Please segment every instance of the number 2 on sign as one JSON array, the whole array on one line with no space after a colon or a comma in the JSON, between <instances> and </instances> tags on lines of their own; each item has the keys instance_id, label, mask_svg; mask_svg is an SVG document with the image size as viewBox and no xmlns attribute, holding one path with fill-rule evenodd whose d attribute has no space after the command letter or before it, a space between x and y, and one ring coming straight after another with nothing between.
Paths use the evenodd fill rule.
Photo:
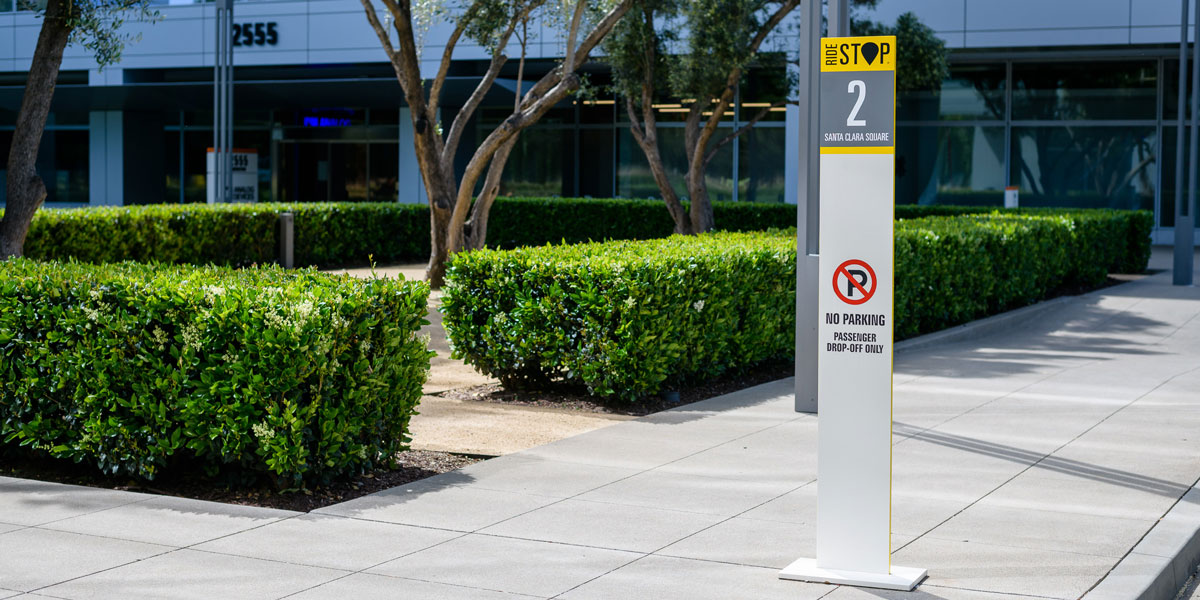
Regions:
<instances>
[{"instance_id":1,"label":"number 2 on sign","mask_svg":"<svg viewBox=\"0 0 1200 600\"><path fill-rule=\"evenodd\" d=\"M857 88L857 100L846 121L846 126L866 126L866 120L856 118L865 100L866 92L866 86L864 81L860 80L851 80L848 85L848 93L853 94Z\"/></svg>"}]
</instances>

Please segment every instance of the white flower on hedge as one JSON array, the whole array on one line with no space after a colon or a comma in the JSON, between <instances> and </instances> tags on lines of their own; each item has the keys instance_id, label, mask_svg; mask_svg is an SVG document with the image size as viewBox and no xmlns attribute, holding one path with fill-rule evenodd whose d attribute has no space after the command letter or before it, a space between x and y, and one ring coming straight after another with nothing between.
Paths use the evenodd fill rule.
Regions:
<instances>
[{"instance_id":1,"label":"white flower on hedge","mask_svg":"<svg viewBox=\"0 0 1200 600\"><path fill-rule=\"evenodd\" d=\"M193 325L187 325L182 332L183 344L187 347L192 348L195 352L199 352L201 345L200 333L198 328Z\"/></svg>"},{"instance_id":2,"label":"white flower on hedge","mask_svg":"<svg viewBox=\"0 0 1200 600\"><path fill-rule=\"evenodd\" d=\"M252 432L259 440L268 441L275 437L275 433L264 420L263 422L252 426Z\"/></svg>"},{"instance_id":3,"label":"white flower on hedge","mask_svg":"<svg viewBox=\"0 0 1200 600\"><path fill-rule=\"evenodd\" d=\"M630 297L626 299L624 303L625 303L626 307L631 309L635 306L636 302L634 298Z\"/></svg>"},{"instance_id":4,"label":"white flower on hedge","mask_svg":"<svg viewBox=\"0 0 1200 600\"><path fill-rule=\"evenodd\" d=\"M165 344L169 341L167 335L160 327L156 326L152 332L152 340L156 343L159 350L165 349Z\"/></svg>"},{"instance_id":5,"label":"white flower on hedge","mask_svg":"<svg viewBox=\"0 0 1200 600\"><path fill-rule=\"evenodd\" d=\"M95 322L99 320L99 311L93 307L84 306L80 308L86 315L89 320Z\"/></svg>"},{"instance_id":6,"label":"white flower on hedge","mask_svg":"<svg viewBox=\"0 0 1200 600\"><path fill-rule=\"evenodd\" d=\"M364 354L368 353L371 349L372 345L369 341L364 339L360 342L359 347L360 352Z\"/></svg>"},{"instance_id":7,"label":"white flower on hedge","mask_svg":"<svg viewBox=\"0 0 1200 600\"><path fill-rule=\"evenodd\" d=\"M702 311L706 303L702 300L698 300L692 304L692 307L698 312Z\"/></svg>"}]
</instances>

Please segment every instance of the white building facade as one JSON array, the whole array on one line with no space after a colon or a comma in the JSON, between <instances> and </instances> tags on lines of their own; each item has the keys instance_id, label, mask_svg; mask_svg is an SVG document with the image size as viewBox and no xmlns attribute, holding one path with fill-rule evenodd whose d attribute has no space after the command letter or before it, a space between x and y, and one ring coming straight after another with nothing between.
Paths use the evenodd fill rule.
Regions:
<instances>
[{"instance_id":1,"label":"white building facade","mask_svg":"<svg viewBox=\"0 0 1200 600\"><path fill-rule=\"evenodd\" d=\"M902 94L898 111L897 202L1001 205L1004 186L1018 186L1022 204L1152 209L1156 212L1157 242L1169 242L1174 203L1175 104L1180 4L1173 0L884 0L866 17L889 23L909 10L937 32L950 49L951 73L939 94ZM287 201L424 201L399 85L357 0L236 1L235 145L258 151L259 199ZM156 23L127 25L142 38L126 48L121 63L100 71L83 48L68 48L38 164L54 205L99 205L204 201L206 149L212 145L213 4L172 1L156 6L164 18ZM588 69L593 94L584 100L565 102L523 134L506 170L503 194L533 196L652 197L658 194L618 102L607 89L608 72L600 56ZM751 132L723 148L708 170L714 200L796 202L796 108L776 109ZM11 0L0 0L0 156L4 160L41 21ZM448 122L478 81L486 52L465 42L458 50L444 102L443 122ZM510 111L515 80L505 72L477 114L463 145L466 150ZM728 131L769 102L775 75L753 70L738 92L739 104L725 125ZM659 114L664 158L682 181L682 114L664 106ZM552 29L537 30L528 49L533 76L543 73L562 52ZM427 33L424 57L440 58L445 26ZM795 53L795 28L784 28L769 47Z\"/></svg>"}]
</instances>

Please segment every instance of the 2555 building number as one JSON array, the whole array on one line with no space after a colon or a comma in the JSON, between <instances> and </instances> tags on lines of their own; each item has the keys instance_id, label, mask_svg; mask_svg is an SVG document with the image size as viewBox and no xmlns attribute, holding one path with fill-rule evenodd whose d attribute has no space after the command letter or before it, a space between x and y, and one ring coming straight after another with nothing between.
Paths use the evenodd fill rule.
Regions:
<instances>
[{"instance_id":1,"label":"2555 building number","mask_svg":"<svg viewBox=\"0 0 1200 600\"><path fill-rule=\"evenodd\" d=\"M259 46L268 45L275 46L278 42L277 22L256 22L254 23L236 23L232 25L233 32L232 41L232 46Z\"/></svg>"}]
</instances>

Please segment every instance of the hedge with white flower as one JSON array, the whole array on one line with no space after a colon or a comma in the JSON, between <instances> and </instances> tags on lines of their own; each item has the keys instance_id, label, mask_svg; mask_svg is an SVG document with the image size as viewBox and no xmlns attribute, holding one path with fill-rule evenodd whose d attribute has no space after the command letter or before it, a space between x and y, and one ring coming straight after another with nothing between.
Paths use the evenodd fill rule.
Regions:
<instances>
[{"instance_id":1,"label":"hedge with white flower","mask_svg":"<svg viewBox=\"0 0 1200 600\"><path fill-rule=\"evenodd\" d=\"M99 265L12 260L0 262L0 444L0 451L17 451L93 464L106 473L152 478L170 470L198 469L243 480L265 477L284 489L363 471L389 462L408 442L407 431L428 373L430 352L416 331L423 324L429 290L423 283L381 279L363 280L302 270L167 266L126 263Z\"/></svg>"}]
</instances>

